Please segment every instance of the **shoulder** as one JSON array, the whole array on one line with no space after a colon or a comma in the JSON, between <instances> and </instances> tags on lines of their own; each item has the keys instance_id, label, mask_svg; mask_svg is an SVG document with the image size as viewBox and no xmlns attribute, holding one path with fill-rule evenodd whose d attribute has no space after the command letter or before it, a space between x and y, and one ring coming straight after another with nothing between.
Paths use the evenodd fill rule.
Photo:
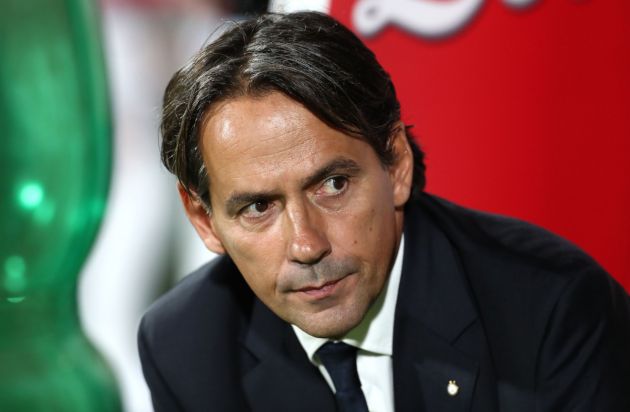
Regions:
<instances>
[{"instance_id":1,"label":"shoulder","mask_svg":"<svg viewBox=\"0 0 630 412\"><path fill-rule=\"evenodd\" d=\"M530 387L547 385L549 376L565 374L567 383L580 372L570 368L577 368L594 373L606 372L612 377L619 377L623 373L630 373L630 358L620 345L630 345L630 303L627 293L602 267L576 245L542 228L517 219L470 210L441 199L426 195L417 206L446 236L455 250L484 327L499 376Z\"/></svg>"},{"instance_id":2,"label":"shoulder","mask_svg":"<svg viewBox=\"0 0 630 412\"><path fill-rule=\"evenodd\" d=\"M240 349L239 343L247 331L253 299L253 295L229 257L219 257L190 274L153 304L145 314L141 322L138 335L139 353L145 378L150 388L156 410L210 410L211 406L224 410L242 410L239 370L235 365L246 366L250 360Z\"/></svg>"},{"instance_id":3,"label":"shoulder","mask_svg":"<svg viewBox=\"0 0 630 412\"><path fill-rule=\"evenodd\" d=\"M201 333L199 325L211 325L215 328L219 328L223 325L234 325L245 316L253 301L253 296L233 262L227 256L220 256L196 270L181 281L152 304L146 312L142 320L141 329L148 342L175 339L188 339ZM182 337L181 332L187 332Z\"/></svg>"},{"instance_id":4,"label":"shoulder","mask_svg":"<svg viewBox=\"0 0 630 412\"><path fill-rule=\"evenodd\" d=\"M152 304L146 312L143 318L143 328L148 332L154 334L170 333L174 330L180 330L192 324L211 320L215 322L232 321L230 318L238 314L237 309L245 311L252 299L252 295L239 272L231 260L225 256L221 256L206 264L187 276Z\"/></svg>"},{"instance_id":5,"label":"shoulder","mask_svg":"<svg viewBox=\"0 0 630 412\"><path fill-rule=\"evenodd\" d=\"M450 238L466 251L474 251L489 259L496 259L493 263L498 263L502 260L511 263L513 267L520 265L535 270L555 272L580 271L587 268L597 271L604 271L595 261L577 246L569 241L543 228L521 220L505 216L483 212L463 207L435 196L426 196L420 204L437 222Z\"/></svg>"},{"instance_id":6,"label":"shoulder","mask_svg":"<svg viewBox=\"0 0 630 412\"><path fill-rule=\"evenodd\" d=\"M515 299L505 303L526 304L536 303L540 305L526 307L527 313L533 313L543 304L552 307L559 299L579 290L583 290L604 305L612 294L627 296L619 284L592 258L577 246L545 229L518 219L472 210L433 196L427 196L418 204L447 237L457 251L465 273L476 293L483 296L510 293L515 295Z\"/></svg>"}]
</instances>

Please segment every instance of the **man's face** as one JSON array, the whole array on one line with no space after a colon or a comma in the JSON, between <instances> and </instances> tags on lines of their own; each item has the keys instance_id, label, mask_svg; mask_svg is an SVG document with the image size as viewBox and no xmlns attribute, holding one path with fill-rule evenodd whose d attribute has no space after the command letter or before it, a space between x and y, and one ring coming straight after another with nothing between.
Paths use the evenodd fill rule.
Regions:
<instances>
[{"instance_id":1,"label":"man's face","mask_svg":"<svg viewBox=\"0 0 630 412\"><path fill-rule=\"evenodd\" d=\"M402 228L402 207L408 198L411 182L412 156L402 129L393 137L398 160L394 166L384 167L369 144L330 128L301 105L280 93L270 93L261 98L243 97L231 99L214 107L207 115L202 132L202 150L209 177L212 213L201 216L199 203L184 198L189 217L210 249L231 257L256 295L278 316L315 336L340 337L359 323L384 286L397 248Z\"/></svg>"}]
</instances>

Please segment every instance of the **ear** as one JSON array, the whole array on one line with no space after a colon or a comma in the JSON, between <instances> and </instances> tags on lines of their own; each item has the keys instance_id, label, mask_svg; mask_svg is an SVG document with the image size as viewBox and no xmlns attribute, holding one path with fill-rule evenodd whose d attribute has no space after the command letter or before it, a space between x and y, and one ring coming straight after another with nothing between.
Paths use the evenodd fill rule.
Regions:
<instances>
[{"instance_id":1,"label":"ear","mask_svg":"<svg viewBox=\"0 0 630 412\"><path fill-rule=\"evenodd\" d=\"M389 168L389 173L393 188L394 202L396 208L402 207L409 199L412 187L413 179L413 171L414 163L413 154L407 138L405 125L400 121L391 137L390 146L394 155L394 163Z\"/></svg>"},{"instance_id":2,"label":"ear","mask_svg":"<svg viewBox=\"0 0 630 412\"><path fill-rule=\"evenodd\" d=\"M186 214L191 223L209 251L219 254L225 254L225 249L215 230L211 212L207 208L198 197L195 193L189 193L178 181L177 188Z\"/></svg>"}]
</instances>

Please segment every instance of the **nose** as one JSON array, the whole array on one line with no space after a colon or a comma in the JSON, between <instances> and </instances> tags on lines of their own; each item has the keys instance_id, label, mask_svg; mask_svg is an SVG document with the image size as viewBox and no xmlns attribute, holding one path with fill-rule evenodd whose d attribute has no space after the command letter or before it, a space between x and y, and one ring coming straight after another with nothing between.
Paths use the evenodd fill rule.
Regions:
<instances>
[{"instance_id":1,"label":"nose","mask_svg":"<svg viewBox=\"0 0 630 412\"><path fill-rule=\"evenodd\" d=\"M286 209L287 211L285 223L285 229L287 233L288 245L287 255L289 261L296 263L307 265L315 264L326 256L331 253L331 246L326 235L323 218L317 210L309 209L307 205L292 205Z\"/></svg>"}]
</instances>

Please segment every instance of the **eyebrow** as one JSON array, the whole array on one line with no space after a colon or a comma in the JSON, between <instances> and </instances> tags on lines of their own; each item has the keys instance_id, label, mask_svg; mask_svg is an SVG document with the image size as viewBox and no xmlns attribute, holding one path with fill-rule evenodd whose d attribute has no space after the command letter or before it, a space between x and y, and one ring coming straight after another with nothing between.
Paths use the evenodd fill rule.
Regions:
<instances>
[{"instance_id":1,"label":"eyebrow","mask_svg":"<svg viewBox=\"0 0 630 412\"><path fill-rule=\"evenodd\" d=\"M361 170L360 166L353 160L343 157L339 157L334 159L322 167L317 170L312 174L304 179L303 178L302 187L304 189L310 187L330 176L339 173L358 174Z\"/></svg>"},{"instance_id":2,"label":"eyebrow","mask_svg":"<svg viewBox=\"0 0 630 412\"><path fill-rule=\"evenodd\" d=\"M260 201L268 200L277 197L277 193L261 191L262 192L256 192L234 193L229 197L225 204L225 208L229 216L233 216L236 215L240 208L243 206Z\"/></svg>"},{"instance_id":3,"label":"eyebrow","mask_svg":"<svg viewBox=\"0 0 630 412\"><path fill-rule=\"evenodd\" d=\"M337 173L358 174L362 169L355 161L345 157L338 157L318 169L313 173L302 180L301 187L305 189L314 185L326 178ZM241 207L259 201L270 200L279 196L278 192L270 191L259 191L257 192L235 192L230 195L225 204L225 208L229 216L235 215Z\"/></svg>"}]
</instances>

